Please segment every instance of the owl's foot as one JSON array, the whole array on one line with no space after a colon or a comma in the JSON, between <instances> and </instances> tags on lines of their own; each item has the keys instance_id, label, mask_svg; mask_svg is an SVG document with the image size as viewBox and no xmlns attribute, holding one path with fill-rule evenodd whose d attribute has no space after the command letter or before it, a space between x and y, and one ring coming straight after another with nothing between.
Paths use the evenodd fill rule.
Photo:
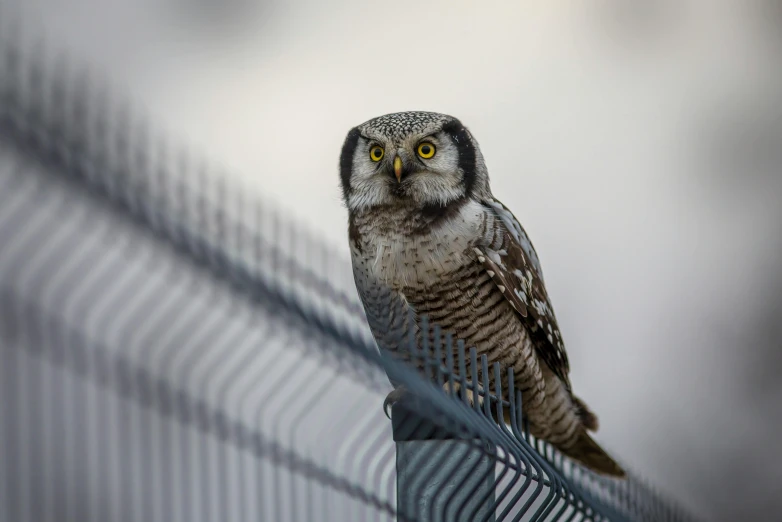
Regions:
<instances>
[{"instance_id":1,"label":"owl's foot","mask_svg":"<svg viewBox=\"0 0 782 522\"><path fill-rule=\"evenodd\" d=\"M450 394L458 397L461 389L461 382L457 381L452 384L447 382L442 386L446 394ZM471 407L475 407L475 393L472 388L472 383L468 380L463 395L467 400ZM480 392L484 391L483 390L482 386L478 385L478 405L482 407L484 399Z\"/></svg>"},{"instance_id":2,"label":"owl's foot","mask_svg":"<svg viewBox=\"0 0 782 522\"><path fill-rule=\"evenodd\" d=\"M407 393L407 389L403 386L399 386L390 392L386 397L383 404L383 410L387 418L391 419L391 415L389 411L389 408L393 407L394 404L402 399Z\"/></svg>"},{"instance_id":3,"label":"owl's foot","mask_svg":"<svg viewBox=\"0 0 782 522\"><path fill-rule=\"evenodd\" d=\"M399 386L390 392L386 397L383 404L383 410L387 418L391 419L390 409L398 402L404 398L410 392L403 386ZM448 382L443 384L443 391L447 394L459 397L461 389L461 383L457 381L452 384ZM475 407L475 393L469 380L464 391L464 395L471 407ZM484 401L483 390L482 386L478 385L478 405L482 408Z\"/></svg>"}]
</instances>

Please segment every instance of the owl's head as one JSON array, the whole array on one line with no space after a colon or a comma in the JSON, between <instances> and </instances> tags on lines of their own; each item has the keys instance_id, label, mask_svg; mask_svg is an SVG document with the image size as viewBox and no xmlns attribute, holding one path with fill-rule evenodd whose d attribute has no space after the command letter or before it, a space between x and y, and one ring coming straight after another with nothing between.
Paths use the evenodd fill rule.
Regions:
<instances>
[{"instance_id":1,"label":"owl's head","mask_svg":"<svg viewBox=\"0 0 782 522\"><path fill-rule=\"evenodd\" d=\"M488 176L484 161L477 144L470 133L458 119L442 114L427 112L402 112L376 117L350 130L343 145L340 162L341 182L345 201L349 210L354 211L398 203L411 204L420 208L445 207L454 202L477 195L488 195Z\"/></svg>"}]
</instances>

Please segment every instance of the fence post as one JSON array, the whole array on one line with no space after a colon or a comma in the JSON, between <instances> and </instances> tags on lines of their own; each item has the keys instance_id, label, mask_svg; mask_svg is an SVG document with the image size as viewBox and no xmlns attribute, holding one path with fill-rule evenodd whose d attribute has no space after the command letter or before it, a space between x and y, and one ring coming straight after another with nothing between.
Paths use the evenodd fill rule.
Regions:
<instances>
[{"instance_id":1,"label":"fence post","mask_svg":"<svg viewBox=\"0 0 782 522\"><path fill-rule=\"evenodd\" d=\"M396 403L392 408L393 437L396 445L397 495L398 521L435 522L454 522L495 521L495 470L496 460L485 450L441 428L405 407L405 399Z\"/></svg>"}]
</instances>

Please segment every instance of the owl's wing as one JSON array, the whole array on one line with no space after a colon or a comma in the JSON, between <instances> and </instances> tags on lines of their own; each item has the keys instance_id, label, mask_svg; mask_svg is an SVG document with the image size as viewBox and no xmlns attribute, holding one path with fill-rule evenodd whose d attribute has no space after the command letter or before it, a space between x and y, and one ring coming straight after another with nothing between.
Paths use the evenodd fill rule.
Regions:
<instances>
[{"instance_id":1,"label":"owl's wing","mask_svg":"<svg viewBox=\"0 0 782 522\"><path fill-rule=\"evenodd\" d=\"M502 234L500 248L482 247L476 249L479 260L499 289L517 312L530 333L538 355L570 390L569 373L569 363L553 309L544 284L541 267L536 252L524 230L508 208L495 199L487 199L483 203L500 219L502 226L498 233Z\"/></svg>"}]
</instances>

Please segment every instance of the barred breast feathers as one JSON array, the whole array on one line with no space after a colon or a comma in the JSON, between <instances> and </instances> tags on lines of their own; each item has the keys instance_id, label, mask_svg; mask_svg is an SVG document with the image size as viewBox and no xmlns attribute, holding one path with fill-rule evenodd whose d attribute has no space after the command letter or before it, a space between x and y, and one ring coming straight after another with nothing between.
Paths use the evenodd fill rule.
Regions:
<instances>
[{"instance_id":1,"label":"barred breast feathers","mask_svg":"<svg viewBox=\"0 0 782 522\"><path fill-rule=\"evenodd\" d=\"M443 217L434 214L426 215L417 210L410 209L403 206L389 207L374 211L371 215L360 212L353 217L351 237L357 245L356 254L364 256L374 277L395 289L410 287L428 286L444 276L475 260L473 246L481 241L486 229L487 212L484 206L473 200L465 200L458 203L458 207L442 209Z\"/></svg>"}]
</instances>

